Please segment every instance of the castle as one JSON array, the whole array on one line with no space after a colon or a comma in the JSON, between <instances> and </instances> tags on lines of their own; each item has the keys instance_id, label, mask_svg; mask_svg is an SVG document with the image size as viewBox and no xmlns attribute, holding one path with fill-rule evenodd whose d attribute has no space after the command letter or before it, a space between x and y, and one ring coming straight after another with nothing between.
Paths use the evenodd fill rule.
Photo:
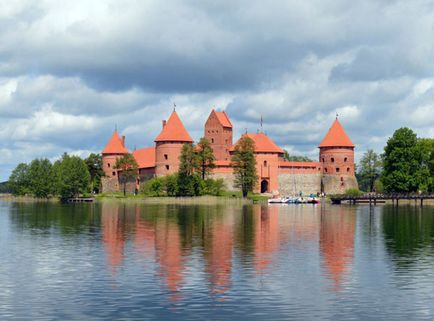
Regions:
<instances>
[{"instance_id":1,"label":"castle","mask_svg":"<svg viewBox=\"0 0 434 321\"><path fill-rule=\"evenodd\" d=\"M319 162L291 162L283 159L284 151L278 146L263 132L243 134L253 139L255 145L256 167L258 177L255 192L266 193L278 193L282 195L307 194L322 192L329 194L345 192L347 189L359 187L355 177L354 154L354 146L336 116L336 118L319 147ZM161 176L176 173L179 167L179 158L183 145L187 143L194 143L192 139L175 110L174 110L167 121L163 119L161 132L155 139L155 146L134 150L132 154L136 160L139 168L137 180L129 183L129 190L139 189L140 183L156 176ZM234 150L233 137L233 126L226 112L212 110L204 126L204 136L209 140L215 156L215 167L210 175L214 178L224 178L227 190L235 190L233 170L231 166L231 154ZM120 137L116 129L102 152L103 168L105 175L102 180L102 192L120 191L119 171L113 168L117 159L130 151L125 146L125 136Z\"/></svg>"}]
</instances>

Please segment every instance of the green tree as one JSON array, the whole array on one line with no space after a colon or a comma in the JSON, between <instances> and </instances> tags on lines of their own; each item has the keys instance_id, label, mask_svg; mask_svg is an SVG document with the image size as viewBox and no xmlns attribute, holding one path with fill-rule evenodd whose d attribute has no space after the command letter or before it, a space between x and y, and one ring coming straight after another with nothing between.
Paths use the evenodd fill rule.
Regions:
<instances>
[{"instance_id":1,"label":"green tree","mask_svg":"<svg viewBox=\"0 0 434 321\"><path fill-rule=\"evenodd\" d=\"M420 183L418 180L416 173L420 170L421 158L420 148L417 145L418 140L416 135L411 129L404 127L395 131L393 135L388 141L384 149L383 160L383 171L381 179L386 192L414 192L418 190Z\"/></svg>"},{"instance_id":2,"label":"green tree","mask_svg":"<svg viewBox=\"0 0 434 321\"><path fill-rule=\"evenodd\" d=\"M292 162L312 162L313 160L306 156L302 156L290 155L288 151L286 150L284 150L284 154L283 156L284 160Z\"/></svg>"},{"instance_id":3,"label":"green tree","mask_svg":"<svg viewBox=\"0 0 434 321\"><path fill-rule=\"evenodd\" d=\"M103 166L102 156L101 154L97 154L91 153L85 160L90 176L91 182L91 191L94 192L99 193L101 184L101 179L104 175Z\"/></svg>"},{"instance_id":4,"label":"green tree","mask_svg":"<svg viewBox=\"0 0 434 321\"><path fill-rule=\"evenodd\" d=\"M371 149L368 149L364 154L362 158L358 167L358 178L361 189L365 191L372 192L374 189L374 184L376 180L380 177L381 173L382 164L381 157L377 154Z\"/></svg>"},{"instance_id":5,"label":"green tree","mask_svg":"<svg viewBox=\"0 0 434 321\"><path fill-rule=\"evenodd\" d=\"M233 168L235 177L235 183L236 187L241 188L243 197L247 197L248 192L253 191L253 190L257 183L258 177L256 171L256 161L254 152L255 148L253 140L247 136L243 136L239 141L235 147L233 155L231 160L231 164Z\"/></svg>"},{"instance_id":6,"label":"green tree","mask_svg":"<svg viewBox=\"0 0 434 321\"><path fill-rule=\"evenodd\" d=\"M54 184L52 178L52 164L48 159L44 158L45 159L35 159L30 163L28 173L29 171L29 187L30 191L35 197L42 198L47 198L54 194Z\"/></svg>"},{"instance_id":7,"label":"green tree","mask_svg":"<svg viewBox=\"0 0 434 321\"><path fill-rule=\"evenodd\" d=\"M197 196L201 194L200 183L197 179L197 174L196 176L195 171L198 167L198 158L195 152L195 148L193 144L188 143L183 145L179 159L180 163L178 174L178 196Z\"/></svg>"},{"instance_id":8,"label":"green tree","mask_svg":"<svg viewBox=\"0 0 434 321\"><path fill-rule=\"evenodd\" d=\"M434 189L434 139L430 138L419 138L417 144L417 149L420 156L420 163L419 170L415 173L417 181L419 186L419 190L426 192L427 191L432 192Z\"/></svg>"},{"instance_id":9,"label":"green tree","mask_svg":"<svg viewBox=\"0 0 434 321\"><path fill-rule=\"evenodd\" d=\"M12 172L9 178L8 182L8 186L11 191L14 195L19 195L21 196L26 194L30 192L30 185L29 166L25 163L20 163Z\"/></svg>"},{"instance_id":10,"label":"green tree","mask_svg":"<svg viewBox=\"0 0 434 321\"><path fill-rule=\"evenodd\" d=\"M63 198L75 197L80 195L89 191L90 185L90 176L87 165L84 160L77 156L71 156L65 153L60 160L56 161L53 167L53 177L56 182L57 187L56 190L60 197Z\"/></svg>"},{"instance_id":11,"label":"green tree","mask_svg":"<svg viewBox=\"0 0 434 321\"><path fill-rule=\"evenodd\" d=\"M138 175L138 165L133 155L129 153L122 155L122 157L118 158L114 167L114 168L122 172L118 175L123 185L123 189L124 197L126 194L126 188L127 182L131 180L136 178Z\"/></svg>"},{"instance_id":12,"label":"green tree","mask_svg":"<svg viewBox=\"0 0 434 321\"><path fill-rule=\"evenodd\" d=\"M211 172L214 167L215 169L215 162L214 164L215 158L214 153L209 141L207 138L203 137L203 139L202 137L197 145L196 151L197 159L196 163L198 167L198 170L201 174L202 179L205 180L206 176Z\"/></svg>"}]
</instances>

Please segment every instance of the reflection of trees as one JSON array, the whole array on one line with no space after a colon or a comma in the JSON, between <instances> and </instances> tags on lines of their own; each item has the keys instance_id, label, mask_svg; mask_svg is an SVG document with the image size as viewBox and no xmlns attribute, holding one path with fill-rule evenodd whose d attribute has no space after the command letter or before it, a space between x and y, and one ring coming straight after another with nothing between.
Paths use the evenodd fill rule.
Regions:
<instances>
[{"instance_id":1,"label":"reflection of trees","mask_svg":"<svg viewBox=\"0 0 434 321\"><path fill-rule=\"evenodd\" d=\"M77 207L73 205L67 205L58 203L40 202L18 203L11 203L10 218L15 228L20 229L25 229L32 233L47 233L55 231L65 236L83 233L92 233L99 224L99 217L98 215L99 209L96 204L77 204Z\"/></svg>"},{"instance_id":2,"label":"reflection of trees","mask_svg":"<svg viewBox=\"0 0 434 321\"><path fill-rule=\"evenodd\" d=\"M417 258L426 256L428 253L433 254L434 236L434 216L432 211L432 207L416 208L411 206L394 208L390 206L383 207L382 223L386 249L396 260L398 267L407 267L415 262ZM431 251L426 252L427 249Z\"/></svg>"},{"instance_id":3,"label":"reflection of trees","mask_svg":"<svg viewBox=\"0 0 434 321\"><path fill-rule=\"evenodd\" d=\"M343 278L353 258L355 229L356 223L356 216L354 212L344 207L339 207L334 211L326 212L321 214L320 237L320 249L324 265L327 271L328 277L334 281L335 290L339 289Z\"/></svg>"}]
</instances>

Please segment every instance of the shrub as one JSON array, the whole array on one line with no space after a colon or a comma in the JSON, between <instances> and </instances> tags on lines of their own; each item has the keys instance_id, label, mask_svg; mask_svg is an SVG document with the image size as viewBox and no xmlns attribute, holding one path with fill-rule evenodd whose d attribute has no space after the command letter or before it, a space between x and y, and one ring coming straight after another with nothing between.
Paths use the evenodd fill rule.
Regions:
<instances>
[{"instance_id":1,"label":"shrub","mask_svg":"<svg viewBox=\"0 0 434 321\"><path fill-rule=\"evenodd\" d=\"M345 191L345 195L354 197L361 196L359 195L363 194L360 190L353 188L355 189L348 189Z\"/></svg>"}]
</instances>

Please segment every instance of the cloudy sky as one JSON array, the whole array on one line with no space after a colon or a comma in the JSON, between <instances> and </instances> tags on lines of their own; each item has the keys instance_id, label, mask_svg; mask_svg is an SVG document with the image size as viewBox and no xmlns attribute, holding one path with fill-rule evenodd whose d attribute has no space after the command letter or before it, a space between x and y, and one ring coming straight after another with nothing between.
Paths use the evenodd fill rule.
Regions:
<instances>
[{"instance_id":1,"label":"cloudy sky","mask_svg":"<svg viewBox=\"0 0 434 321\"><path fill-rule=\"evenodd\" d=\"M38 0L0 0L0 181L6 179L18 162L27 162L36 157L47 157L53 160L65 151L83 156L91 152L101 151L116 125L120 133L126 135L128 148L150 146L159 132L162 119L169 117L174 102L185 125L196 140L202 135L204 122L213 106L228 113L235 127L235 138L246 129L256 132L262 115L266 132L279 144L294 154L317 158L317 147L337 114L357 148L357 160L368 147L380 151L394 130L402 126L412 127L422 137L434 137L434 1L421 0L405 1L381 0L372 1L322 0L296 1L227 0L213 1L194 0L176 1L141 0L74 1Z\"/></svg>"}]
</instances>

